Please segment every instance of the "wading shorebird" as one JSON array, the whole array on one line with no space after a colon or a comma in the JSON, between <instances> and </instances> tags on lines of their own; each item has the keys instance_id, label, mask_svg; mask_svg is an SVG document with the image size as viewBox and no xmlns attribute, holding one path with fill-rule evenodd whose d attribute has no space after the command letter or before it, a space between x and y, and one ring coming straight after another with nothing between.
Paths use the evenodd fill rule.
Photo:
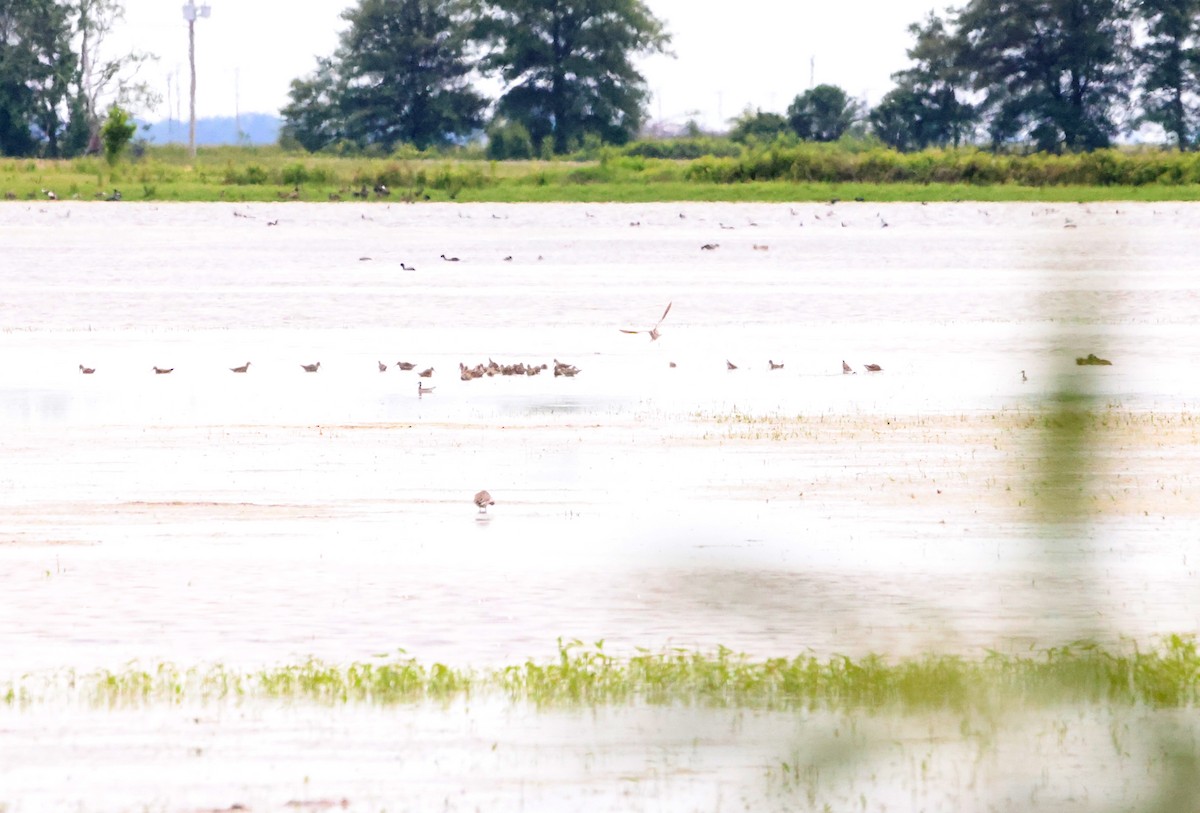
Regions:
<instances>
[{"instance_id":1,"label":"wading shorebird","mask_svg":"<svg viewBox=\"0 0 1200 813\"><path fill-rule=\"evenodd\" d=\"M842 364L842 374L855 374L855 372L843 359Z\"/></svg>"},{"instance_id":2,"label":"wading shorebird","mask_svg":"<svg viewBox=\"0 0 1200 813\"><path fill-rule=\"evenodd\" d=\"M733 364L731 361L727 360L727 370L731 370L730 371L738 369L737 365Z\"/></svg>"},{"instance_id":3,"label":"wading shorebird","mask_svg":"<svg viewBox=\"0 0 1200 813\"><path fill-rule=\"evenodd\" d=\"M174 368L161 368L157 366L153 366L152 368L155 374L160 375L172 373Z\"/></svg>"},{"instance_id":4,"label":"wading shorebird","mask_svg":"<svg viewBox=\"0 0 1200 813\"><path fill-rule=\"evenodd\" d=\"M772 361L774 360L769 360L769 369L772 370L781 369L784 367L784 363L776 363Z\"/></svg>"},{"instance_id":5,"label":"wading shorebird","mask_svg":"<svg viewBox=\"0 0 1200 813\"><path fill-rule=\"evenodd\" d=\"M79 369L82 374L89 375L94 374L95 368L85 366L81 364L79 365Z\"/></svg>"},{"instance_id":6,"label":"wading shorebird","mask_svg":"<svg viewBox=\"0 0 1200 813\"><path fill-rule=\"evenodd\" d=\"M1021 372L1021 378L1022 382L1027 382L1028 380L1026 373L1023 369Z\"/></svg>"},{"instance_id":7,"label":"wading shorebird","mask_svg":"<svg viewBox=\"0 0 1200 813\"><path fill-rule=\"evenodd\" d=\"M431 387L426 387L418 381L418 393L419 397L433 392L436 387L430 386Z\"/></svg>"},{"instance_id":8,"label":"wading shorebird","mask_svg":"<svg viewBox=\"0 0 1200 813\"><path fill-rule=\"evenodd\" d=\"M301 364L302 369L306 372L312 373L318 371L321 363L319 361L313 364Z\"/></svg>"},{"instance_id":9,"label":"wading shorebird","mask_svg":"<svg viewBox=\"0 0 1200 813\"><path fill-rule=\"evenodd\" d=\"M456 256L447 257L445 254L441 254L440 256L442 260L449 262L459 262L460 258Z\"/></svg>"},{"instance_id":10,"label":"wading shorebird","mask_svg":"<svg viewBox=\"0 0 1200 813\"><path fill-rule=\"evenodd\" d=\"M386 372L389 366L381 361L377 361L377 364L379 372Z\"/></svg>"},{"instance_id":11,"label":"wading shorebird","mask_svg":"<svg viewBox=\"0 0 1200 813\"><path fill-rule=\"evenodd\" d=\"M424 378L430 378L434 372L434 368L430 367L418 373L419 377Z\"/></svg>"},{"instance_id":12,"label":"wading shorebird","mask_svg":"<svg viewBox=\"0 0 1200 813\"><path fill-rule=\"evenodd\" d=\"M235 373L246 373L251 363L248 360L244 365L236 367L230 368L231 371Z\"/></svg>"},{"instance_id":13,"label":"wading shorebird","mask_svg":"<svg viewBox=\"0 0 1200 813\"><path fill-rule=\"evenodd\" d=\"M474 495L474 502L478 508L480 513L487 513L487 506L496 504L487 490L482 490Z\"/></svg>"},{"instance_id":14,"label":"wading shorebird","mask_svg":"<svg viewBox=\"0 0 1200 813\"><path fill-rule=\"evenodd\" d=\"M868 372L877 372L882 371L882 367L880 365L871 363L873 364L865 364L864 367Z\"/></svg>"},{"instance_id":15,"label":"wading shorebird","mask_svg":"<svg viewBox=\"0 0 1200 813\"><path fill-rule=\"evenodd\" d=\"M405 371L409 371L414 369L416 365L412 363L400 361L396 365L400 370Z\"/></svg>"},{"instance_id":16,"label":"wading shorebird","mask_svg":"<svg viewBox=\"0 0 1200 813\"><path fill-rule=\"evenodd\" d=\"M657 340L660 335L659 328L671 309L672 303L669 302L664 312L654 327L648 331L627 329L621 329L621 333L634 334L648 332L651 341Z\"/></svg>"}]
</instances>

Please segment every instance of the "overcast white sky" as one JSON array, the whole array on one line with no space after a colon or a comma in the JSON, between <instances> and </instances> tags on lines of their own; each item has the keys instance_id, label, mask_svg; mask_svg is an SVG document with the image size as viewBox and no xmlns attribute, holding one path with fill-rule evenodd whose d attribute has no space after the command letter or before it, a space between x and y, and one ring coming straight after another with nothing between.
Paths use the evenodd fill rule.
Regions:
<instances>
[{"instance_id":1,"label":"overcast white sky","mask_svg":"<svg viewBox=\"0 0 1200 813\"><path fill-rule=\"evenodd\" d=\"M912 44L906 27L947 4L924 0L741 0L735 3L712 0L645 0L672 35L675 58L651 57L640 63L653 96L649 108L651 117L680 123L693 116L708 126L717 126L749 106L780 112L810 84L810 64L815 82L836 84L874 105L891 86L890 74L908 65L904 50ZM344 24L339 15L356 0L301 0L289 4L272 0L210 0L211 17L196 21L198 117L254 112L275 113L286 103L290 80L311 73L317 56L332 54ZM140 113L149 120L187 116L188 69L187 26L182 14L183 0L125 0L126 18L113 48L135 46L159 55L159 61L143 69L143 75L165 99L159 109Z\"/></svg>"}]
</instances>

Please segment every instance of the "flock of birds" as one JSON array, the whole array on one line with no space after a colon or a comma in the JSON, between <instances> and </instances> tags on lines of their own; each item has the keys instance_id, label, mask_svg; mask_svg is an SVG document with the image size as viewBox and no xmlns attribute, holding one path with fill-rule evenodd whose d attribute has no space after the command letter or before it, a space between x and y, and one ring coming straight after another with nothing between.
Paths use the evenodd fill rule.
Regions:
<instances>
[{"instance_id":1,"label":"flock of birds","mask_svg":"<svg viewBox=\"0 0 1200 813\"><path fill-rule=\"evenodd\" d=\"M460 381L468 381L483 377L504 376L534 376L550 368L547 364L518 362L514 364L500 364L489 358L487 363L477 363L472 366L459 362ZM661 327L671 309L673 302L669 302L659 320L649 329L619 329L624 334L648 334L651 342L661 337ZM581 371L577 366L554 359L553 373L555 377L574 377ZM307 373L317 373L321 367L321 361L311 363L300 363L300 368ZM243 364L228 368L234 374L247 374L252 363L248 361ZM151 369L155 375L165 375L173 373L176 368L153 365ZM432 393L435 388L418 381L418 397ZM413 371L417 365L411 362L398 361L394 366L403 371ZM419 379L430 379L435 371L435 367L428 367L417 373ZM81 364L77 367L83 375L96 374L96 368ZM867 372L881 372L883 367L873 362L863 365ZM784 363L769 359L767 368L772 371L784 368ZM392 365L377 360L377 368L380 373L387 372ZM857 374L844 359L842 363L842 374ZM727 370L739 370L738 365L726 359ZM669 367L673 368L677 366L674 361L669 361Z\"/></svg>"}]
</instances>

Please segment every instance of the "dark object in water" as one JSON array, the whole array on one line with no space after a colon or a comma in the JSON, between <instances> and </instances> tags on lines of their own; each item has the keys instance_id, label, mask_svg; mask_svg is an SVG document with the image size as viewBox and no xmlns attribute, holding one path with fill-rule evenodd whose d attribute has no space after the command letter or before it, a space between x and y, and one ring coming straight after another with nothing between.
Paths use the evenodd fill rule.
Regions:
<instances>
[{"instance_id":1,"label":"dark object in water","mask_svg":"<svg viewBox=\"0 0 1200 813\"><path fill-rule=\"evenodd\" d=\"M1109 360L1097 357L1095 354L1089 353L1087 357L1077 357L1075 361L1077 365L1083 366L1088 365L1109 366L1113 363Z\"/></svg>"}]
</instances>

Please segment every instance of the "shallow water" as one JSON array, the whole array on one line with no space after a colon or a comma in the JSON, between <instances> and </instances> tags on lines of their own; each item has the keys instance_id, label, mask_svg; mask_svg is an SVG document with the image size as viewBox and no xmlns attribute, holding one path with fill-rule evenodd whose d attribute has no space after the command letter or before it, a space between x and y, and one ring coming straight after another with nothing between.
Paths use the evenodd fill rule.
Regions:
<instances>
[{"instance_id":1,"label":"shallow water","mask_svg":"<svg viewBox=\"0 0 1200 813\"><path fill-rule=\"evenodd\" d=\"M1041 648L1088 635L1103 641L1199 630L1195 404L1200 320L1200 207L1188 205L457 205L161 205L60 203L0 205L0 591L9 623L0 625L1 678L39 669L117 667L130 661L267 665L316 656L340 662L403 649L422 660L479 666L553 657L555 638L605 639L607 649L726 646L755 656ZM1036 412L1061 384L1094 393L1098 405L1164 422L1102 435L1083 523L1040 525L1035 486L1043 438L1016 419ZM485 361L578 364L580 375L458 379L457 366ZM377 372L377 360L434 366L434 393L418 398L414 372ZM617 330L652 326L671 301L659 341ZM498 501L485 519L469 500L482 487ZM1111 367L1075 367L1073 358L1092 352L1114 360ZM251 360L246 376L227 370Z\"/></svg>"}]
</instances>

